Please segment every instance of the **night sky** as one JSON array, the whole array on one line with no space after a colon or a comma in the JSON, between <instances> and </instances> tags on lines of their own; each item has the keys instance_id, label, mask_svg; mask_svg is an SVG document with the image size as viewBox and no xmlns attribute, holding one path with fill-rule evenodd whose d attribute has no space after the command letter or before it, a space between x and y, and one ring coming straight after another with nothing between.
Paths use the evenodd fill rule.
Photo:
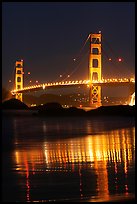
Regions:
<instances>
[{"instance_id":1,"label":"night sky","mask_svg":"<svg viewBox=\"0 0 137 204\"><path fill-rule=\"evenodd\" d=\"M2 85L7 88L11 87L12 88L14 76L14 64L17 59L24 59L24 69L26 81L32 80L33 85L37 79L41 83L46 82L59 81L61 80L60 75L62 75L62 79L67 77L67 75L73 73L70 79L87 79L88 77L89 42L83 47L85 41L89 34L90 33L98 33L100 30L102 34L103 62L102 73L103 77L130 77L134 76L135 70L135 2L95 2L50 2L33 2L29 3L25 2L13 2L15 3L6 2L2 4ZM118 62L118 57L122 58L122 62ZM111 63L108 59L108 57L112 58ZM12 83L7 82L12 79ZM28 76L28 72L32 73Z\"/></svg>"}]
</instances>

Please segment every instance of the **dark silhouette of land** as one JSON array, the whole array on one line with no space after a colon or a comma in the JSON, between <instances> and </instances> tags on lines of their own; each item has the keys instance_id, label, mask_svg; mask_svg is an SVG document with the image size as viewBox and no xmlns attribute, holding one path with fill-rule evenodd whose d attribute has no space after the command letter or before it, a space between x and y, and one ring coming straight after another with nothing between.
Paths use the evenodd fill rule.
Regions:
<instances>
[{"instance_id":1,"label":"dark silhouette of land","mask_svg":"<svg viewBox=\"0 0 137 204\"><path fill-rule=\"evenodd\" d=\"M102 106L96 109L95 109L88 111L74 107L67 108L63 108L60 104L55 102L49 103L47 103L43 105L32 107L29 108L27 105L20 101L16 99L9 99L11 100L4 101L2 104L2 109L5 110L37 110L37 114L36 112L35 115L42 116L58 116L81 116L79 117L88 116L129 116L135 116L135 106L124 105L106 106Z\"/></svg>"},{"instance_id":2,"label":"dark silhouette of land","mask_svg":"<svg viewBox=\"0 0 137 204\"><path fill-rule=\"evenodd\" d=\"M4 87L2 87L2 102L6 100L9 100L12 96L11 92Z\"/></svg>"},{"instance_id":3,"label":"dark silhouette of land","mask_svg":"<svg viewBox=\"0 0 137 204\"><path fill-rule=\"evenodd\" d=\"M29 107L24 103L17 99L13 98L8 100L7 100L2 103L2 109L9 109L14 110L12 109L18 110L22 110L29 109Z\"/></svg>"}]
</instances>

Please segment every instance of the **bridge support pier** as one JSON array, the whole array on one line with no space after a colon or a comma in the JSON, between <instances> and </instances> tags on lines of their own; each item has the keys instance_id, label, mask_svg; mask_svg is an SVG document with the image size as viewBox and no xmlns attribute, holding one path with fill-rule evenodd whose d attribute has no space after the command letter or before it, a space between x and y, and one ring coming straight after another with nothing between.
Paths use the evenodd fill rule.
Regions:
<instances>
[{"instance_id":1,"label":"bridge support pier","mask_svg":"<svg viewBox=\"0 0 137 204\"><path fill-rule=\"evenodd\" d=\"M15 66L15 88L16 90L23 89L23 60L18 61L20 60L16 61ZM15 96L15 98L21 101L23 101L23 94L21 93L16 93Z\"/></svg>"},{"instance_id":2,"label":"bridge support pier","mask_svg":"<svg viewBox=\"0 0 137 204\"><path fill-rule=\"evenodd\" d=\"M90 88L89 99L89 104L92 108L96 108L101 106L102 105L101 100L101 86L96 86L91 84Z\"/></svg>"},{"instance_id":3,"label":"bridge support pier","mask_svg":"<svg viewBox=\"0 0 137 204\"><path fill-rule=\"evenodd\" d=\"M102 105L101 102L101 86L95 86L93 85L93 81L101 81L102 68L101 55L101 33L97 33L99 34L90 34L90 49L89 66L89 79L91 82L91 84L89 96L89 105L94 108Z\"/></svg>"}]
</instances>

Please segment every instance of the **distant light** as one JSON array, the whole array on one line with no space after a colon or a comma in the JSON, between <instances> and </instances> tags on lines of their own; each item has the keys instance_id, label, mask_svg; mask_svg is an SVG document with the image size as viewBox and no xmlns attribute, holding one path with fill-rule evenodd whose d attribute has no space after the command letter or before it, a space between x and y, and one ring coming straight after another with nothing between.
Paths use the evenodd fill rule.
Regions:
<instances>
[{"instance_id":1,"label":"distant light","mask_svg":"<svg viewBox=\"0 0 137 204\"><path fill-rule=\"evenodd\" d=\"M98 32L101 33L101 31Z\"/></svg>"},{"instance_id":2,"label":"distant light","mask_svg":"<svg viewBox=\"0 0 137 204\"><path fill-rule=\"evenodd\" d=\"M24 72L21 73L24 74Z\"/></svg>"},{"instance_id":3,"label":"distant light","mask_svg":"<svg viewBox=\"0 0 137 204\"><path fill-rule=\"evenodd\" d=\"M70 75L67 76L70 77Z\"/></svg>"},{"instance_id":4,"label":"distant light","mask_svg":"<svg viewBox=\"0 0 137 204\"><path fill-rule=\"evenodd\" d=\"M120 62L123 60L120 58L117 60Z\"/></svg>"},{"instance_id":5,"label":"distant light","mask_svg":"<svg viewBox=\"0 0 137 204\"><path fill-rule=\"evenodd\" d=\"M36 82L37 83L38 83L37 79Z\"/></svg>"},{"instance_id":6,"label":"distant light","mask_svg":"<svg viewBox=\"0 0 137 204\"><path fill-rule=\"evenodd\" d=\"M23 61L23 59L20 60Z\"/></svg>"},{"instance_id":7,"label":"distant light","mask_svg":"<svg viewBox=\"0 0 137 204\"><path fill-rule=\"evenodd\" d=\"M30 80L29 82L31 83L33 81Z\"/></svg>"},{"instance_id":8,"label":"distant light","mask_svg":"<svg viewBox=\"0 0 137 204\"><path fill-rule=\"evenodd\" d=\"M31 107L36 106L36 104L31 104Z\"/></svg>"},{"instance_id":9,"label":"distant light","mask_svg":"<svg viewBox=\"0 0 137 204\"><path fill-rule=\"evenodd\" d=\"M62 77L62 75L59 76Z\"/></svg>"},{"instance_id":10,"label":"distant light","mask_svg":"<svg viewBox=\"0 0 137 204\"><path fill-rule=\"evenodd\" d=\"M11 80L8 81L11 82Z\"/></svg>"},{"instance_id":11,"label":"distant light","mask_svg":"<svg viewBox=\"0 0 137 204\"><path fill-rule=\"evenodd\" d=\"M30 74L30 72L27 73Z\"/></svg>"},{"instance_id":12,"label":"distant light","mask_svg":"<svg viewBox=\"0 0 137 204\"><path fill-rule=\"evenodd\" d=\"M74 61L76 61L75 57L73 60Z\"/></svg>"},{"instance_id":13,"label":"distant light","mask_svg":"<svg viewBox=\"0 0 137 204\"><path fill-rule=\"evenodd\" d=\"M110 61L113 59L109 58L109 62Z\"/></svg>"}]
</instances>

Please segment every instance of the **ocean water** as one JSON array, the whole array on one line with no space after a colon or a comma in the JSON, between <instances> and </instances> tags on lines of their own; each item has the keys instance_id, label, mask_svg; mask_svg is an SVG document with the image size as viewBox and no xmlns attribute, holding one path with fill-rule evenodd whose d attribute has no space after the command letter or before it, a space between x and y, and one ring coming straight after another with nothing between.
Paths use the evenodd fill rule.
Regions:
<instances>
[{"instance_id":1,"label":"ocean water","mask_svg":"<svg viewBox=\"0 0 137 204\"><path fill-rule=\"evenodd\" d=\"M112 201L117 199L134 198L135 192L135 123L134 118L126 117L97 117L93 118L87 117L86 118L70 117L39 117L22 114L22 116L14 116L6 114L3 114L2 127L2 201L7 202L24 202L69 201L77 201L81 202L85 200L90 202L95 201Z\"/></svg>"}]
</instances>

